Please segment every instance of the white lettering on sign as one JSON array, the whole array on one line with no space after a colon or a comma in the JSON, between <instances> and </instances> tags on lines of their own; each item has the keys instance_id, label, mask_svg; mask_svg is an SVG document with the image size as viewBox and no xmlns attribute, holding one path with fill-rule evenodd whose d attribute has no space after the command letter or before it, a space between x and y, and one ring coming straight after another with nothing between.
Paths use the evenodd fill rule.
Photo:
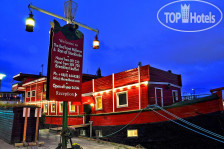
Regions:
<instances>
[{"instance_id":1,"label":"white lettering on sign","mask_svg":"<svg viewBox=\"0 0 224 149\"><path fill-rule=\"evenodd\" d=\"M63 92L56 91L56 95L61 96L67 97L68 96L76 97L77 95L77 93Z\"/></svg>"}]
</instances>

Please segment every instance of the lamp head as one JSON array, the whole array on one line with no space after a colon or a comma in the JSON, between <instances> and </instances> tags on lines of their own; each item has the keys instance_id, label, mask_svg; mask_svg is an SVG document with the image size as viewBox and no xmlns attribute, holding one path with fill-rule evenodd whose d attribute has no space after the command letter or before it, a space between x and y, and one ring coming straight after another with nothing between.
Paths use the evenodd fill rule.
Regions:
<instances>
[{"instance_id":1,"label":"lamp head","mask_svg":"<svg viewBox=\"0 0 224 149\"><path fill-rule=\"evenodd\" d=\"M35 20L34 20L32 12L28 15L30 16L26 19L26 29L24 29L28 32L33 32L35 24Z\"/></svg>"},{"instance_id":2,"label":"lamp head","mask_svg":"<svg viewBox=\"0 0 224 149\"><path fill-rule=\"evenodd\" d=\"M99 41L97 35L96 35L94 40L93 43L93 49L99 49Z\"/></svg>"},{"instance_id":3,"label":"lamp head","mask_svg":"<svg viewBox=\"0 0 224 149\"><path fill-rule=\"evenodd\" d=\"M1 80L7 75L4 74L0 74L0 80Z\"/></svg>"}]
</instances>

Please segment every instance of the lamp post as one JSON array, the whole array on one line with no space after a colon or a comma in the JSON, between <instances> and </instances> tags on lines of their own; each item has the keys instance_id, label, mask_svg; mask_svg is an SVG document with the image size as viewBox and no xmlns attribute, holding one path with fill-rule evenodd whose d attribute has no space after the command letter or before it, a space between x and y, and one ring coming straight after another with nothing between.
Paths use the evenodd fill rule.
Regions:
<instances>
[{"instance_id":1,"label":"lamp post","mask_svg":"<svg viewBox=\"0 0 224 149\"><path fill-rule=\"evenodd\" d=\"M7 76L4 74L0 74L0 92L1 90L1 80L5 77Z\"/></svg>"},{"instance_id":2,"label":"lamp post","mask_svg":"<svg viewBox=\"0 0 224 149\"><path fill-rule=\"evenodd\" d=\"M72 7L72 3L75 3L71 0L70 0L66 2L65 1L65 5L69 5L66 7L69 8L65 11L67 11L67 13L66 17L63 17L58 15L45 10L37 7L30 4L28 6L29 10L30 8L30 13L28 18L26 20L26 31L31 32L33 32L35 23L34 17L33 19L32 9L46 14L62 20L67 22L67 24L73 24L77 26L80 26L87 29L95 32L96 34L95 38L93 42L93 49L99 49L99 42L98 37L97 35L99 34L99 30L97 29L95 29L83 24L76 21L74 21L74 17L72 16L71 15L72 12L75 12L71 9Z\"/></svg>"},{"instance_id":3,"label":"lamp post","mask_svg":"<svg viewBox=\"0 0 224 149\"><path fill-rule=\"evenodd\" d=\"M31 32L33 32L34 27L35 23L35 21L33 17L32 9L46 14L57 18L62 20L66 21L67 24L74 24L74 26L77 30L78 26L80 26L89 30L96 32L96 34L95 38L93 42L93 47L94 49L98 49L99 47L99 41L97 36L99 32L99 30L95 29L92 28L78 22L74 21L75 16L72 14L75 14L77 7L77 3L76 3L71 0L68 1L64 3L65 7L65 17L62 17L53 13L50 12L34 6L30 4L28 6L29 10L30 8L30 12L29 16L26 21L26 31ZM62 132L66 130L67 126L67 119L68 105L68 101L63 101L63 130ZM65 137L63 135L62 138L62 147L63 149L67 149L67 141Z\"/></svg>"}]
</instances>

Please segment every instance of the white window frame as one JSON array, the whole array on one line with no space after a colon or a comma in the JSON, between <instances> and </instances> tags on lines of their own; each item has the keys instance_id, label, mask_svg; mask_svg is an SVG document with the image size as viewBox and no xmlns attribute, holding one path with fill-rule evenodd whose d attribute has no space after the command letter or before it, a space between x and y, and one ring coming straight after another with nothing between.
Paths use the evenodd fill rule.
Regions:
<instances>
[{"instance_id":1,"label":"white window frame","mask_svg":"<svg viewBox=\"0 0 224 149\"><path fill-rule=\"evenodd\" d=\"M103 108L103 103L102 96L96 96L95 99L95 110L97 111L98 110L102 110ZM102 103L102 108L98 108L98 102L97 98L98 98L101 97Z\"/></svg>"},{"instance_id":2,"label":"white window frame","mask_svg":"<svg viewBox=\"0 0 224 149\"><path fill-rule=\"evenodd\" d=\"M48 105L49 104L45 103L43 105L43 113L47 113L48 109ZM47 107L44 106L47 105ZM46 108L46 109L45 110L45 108Z\"/></svg>"},{"instance_id":3,"label":"white window frame","mask_svg":"<svg viewBox=\"0 0 224 149\"><path fill-rule=\"evenodd\" d=\"M31 93L31 97L34 97L37 95L36 94L36 90L33 90L32 90ZM33 96L33 93L32 95L33 91L35 92L35 95Z\"/></svg>"},{"instance_id":4,"label":"white window frame","mask_svg":"<svg viewBox=\"0 0 224 149\"><path fill-rule=\"evenodd\" d=\"M123 91L121 92L116 93L116 94L117 108L128 107L128 92L127 91ZM124 94L122 93L126 93L126 101L127 101L125 105L119 105L119 94Z\"/></svg>"},{"instance_id":5,"label":"white window frame","mask_svg":"<svg viewBox=\"0 0 224 149\"><path fill-rule=\"evenodd\" d=\"M61 103L62 103L62 109L63 107L63 102L60 102L59 103L59 113L63 113L63 109L61 112Z\"/></svg>"},{"instance_id":6,"label":"white window frame","mask_svg":"<svg viewBox=\"0 0 224 149\"><path fill-rule=\"evenodd\" d=\"M72 110L71 107L72 105L71 102L69 102L69 112L75 112L76 109L76 107L75 107L75 110ZM75 106L75 105L74 105Z\"/></svg>"},{"instance_id":7,"label":"white window frame","mask_svg":"<svg viewBox=\"0 0 224 149\"><path fill-rule=\"evenodd\" d=\"M27 98L30 98L31 96L31 92L29 90L27 93ZM28 97L28 92L30 95Z\"/></svg>"},{"instance_id":8,"label":"white window frame","mask_svg":"<svg viewBox=\"0 0 224 149\"><path fill-rule=\"evenodd\" d=\"M55 104L56 103L51 103L51 113L55 113L56 109L56 104ZM55 109L53 112L52 107L53 104L54 104L55 107L54 109Z\"/></svg>"},{"instance_id":9,"label":"white window frame","mask_svg":"<svg viewBox=\"0 0 224 149\"><path fill-rule=\"evenodd\" d=\"M86 130L82 129L80 131L80 136L86 136Z\"/></svg>"},{"instance_id":10,"label":"white window frame","mask_svg":"<svg viewBox=\"0 0 224 149\"><path fill-rule=\"evenodd\" d=\"M128 129L127 131L127 136L128 138L131 137L138 137L138 129ZM135 136L133 135L133 131L137 131L137 136ZM130 136L128 135L129 133L128 132L131 131L132 131L132 135Z\"/></svg>"},{"instance_id":11,"label":"white window frame","mask_svg":"<svg viewBox=\"0 0 224 149\"><path fill-rule=\"evenodd\" d=\"M102 130L95 130L96 137L103 137L103 135ZM97 135L98 134L100 135Z\"/></svg>"},{"instance_id":12,"label":"white window frame","mask_svg":"<svg viewBox=\"0 0 224 149\"><path fill-rule=\"evenodd\" d=\"M178 101L178 90L172 90L172 95L173 103L175 103L173 95L173 92L176 92L177 97L176 95L176 101Z\"/></svg>"},{"instance_id":13,"label":"white window frame","mask_svg":"<svg viewBox=\"0 0 224 149\"><path fill-rule=\"evenodd\" d=\"M163 88L161 88L155 87L155 94L156 104L158 104L157 96L156 92L157 88L159 90L161 90L161 106L163 106L164 105L163 100Z\"/></svg>"}]
</instances>

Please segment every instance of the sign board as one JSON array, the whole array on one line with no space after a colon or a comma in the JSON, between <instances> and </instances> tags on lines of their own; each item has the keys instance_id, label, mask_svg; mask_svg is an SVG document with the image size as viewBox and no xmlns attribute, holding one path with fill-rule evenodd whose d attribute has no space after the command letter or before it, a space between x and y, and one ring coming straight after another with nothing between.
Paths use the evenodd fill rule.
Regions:
<instances>
[{"instance_id":1,"label":"sign board","mask_svg":"<svg viewBox=\"0 0 224 149\"><path fill-rule=\"evenodd\" d=\"M39 109L39 117L41 117L41 112L42 114L41 109L42 108L36 108L35 109L35 117L37 117L38 111L38 109Z\"/></svg>"},{"instance_id":2,"label":"sign board","mask_svg":"<svg viewBox=\"0 0 224 149\"><path fill-rule=\"evenodd\" d=\"M27 117L30 117L30 108L23 108L23 117L26 117L26 109L28 109L27 112L28 112Z\"/></svg>"},{"instance_id":3,"label":"sign board","mask_svg":"<svg viewBox=\"0 0 224 149\"><path fill-rule=\"evenodd\" d=\"M82 74L83 52L83 38L84 40L83 34L79 31L73 28L73 26L69 24L62 27L61 28L58 22L54 21L54 27L51 31L50 49L49 53L48 70L48 76L47 95L47 99L57 101L66 101L81 102L81 94Z\"/></svg>"}]
</instances>

